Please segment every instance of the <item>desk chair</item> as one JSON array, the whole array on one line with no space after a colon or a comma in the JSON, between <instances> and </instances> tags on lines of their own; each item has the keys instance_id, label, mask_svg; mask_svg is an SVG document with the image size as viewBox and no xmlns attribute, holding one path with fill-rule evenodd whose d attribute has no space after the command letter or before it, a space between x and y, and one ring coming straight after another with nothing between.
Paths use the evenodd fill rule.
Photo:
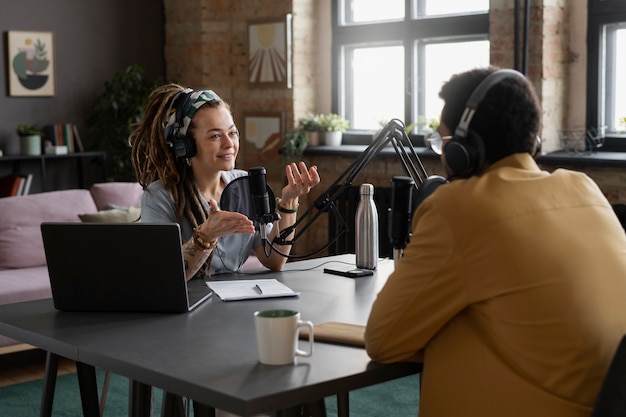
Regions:
<instances>
[{"instance_id":1,"label":"desk chair","mask_svg":"<svg viewBox=\"0 0 626 417\"><path fill-rule=\"evenodd\" d=\"M623 336L610 365L602 385L594 406L592 417L621 417L626 416L626 336Z\"/></svg>"}]
</instances>

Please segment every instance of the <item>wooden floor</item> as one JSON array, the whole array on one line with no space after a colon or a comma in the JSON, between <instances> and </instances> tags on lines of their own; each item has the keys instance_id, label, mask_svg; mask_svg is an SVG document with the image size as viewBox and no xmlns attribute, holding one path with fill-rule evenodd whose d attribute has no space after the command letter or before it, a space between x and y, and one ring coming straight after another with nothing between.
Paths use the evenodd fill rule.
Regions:
<instances>
[{"instance_id":1,"label":"wooden floor","mask_svg":"<svg viewBox=\"0 0 626 417\"><path fill-rule=\"evenodd\" d=\"M43 378L45 369L46 352L39 349L32 348L16 352L0 354L0 387L2 387ZM76 372L75 362L65 358L59 358L59 364L58 375Z\"/></svg>"}]
</instances>

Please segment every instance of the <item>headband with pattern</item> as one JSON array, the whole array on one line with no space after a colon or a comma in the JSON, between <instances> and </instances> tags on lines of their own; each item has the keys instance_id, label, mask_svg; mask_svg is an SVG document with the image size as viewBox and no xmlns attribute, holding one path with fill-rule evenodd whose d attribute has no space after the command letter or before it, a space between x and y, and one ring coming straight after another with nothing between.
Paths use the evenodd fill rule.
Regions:
<instances>
[{"instance_id":1,"label":"headband with pattern","mask_svg":"<svg viewBox=\"0 0 626 417\"><path fill-rule=\"evenodd\" d=\"M221 101L221 99L213 90L195 90L188 88L176 94L168 111L169 115L165 127L165 139L169 138L171 133L175 133L176 136L182 137L186 136L192 118L197 110L204 104L215 99ZM182 109L183 116L182 121L182 126L178 125L176 112L178 107L174 105L183 94L188 95L185 99L184 105ZM177 130L176 133L172 131Z\"/></svg>"}]
</instances>

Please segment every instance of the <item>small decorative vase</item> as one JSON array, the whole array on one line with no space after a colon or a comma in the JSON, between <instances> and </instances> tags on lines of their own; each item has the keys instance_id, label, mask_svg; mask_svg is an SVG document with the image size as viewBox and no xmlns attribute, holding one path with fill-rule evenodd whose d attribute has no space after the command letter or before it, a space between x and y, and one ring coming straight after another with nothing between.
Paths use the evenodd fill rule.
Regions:
<instances>
[{"instance_id":1,"label":"small decorative vase","mask_svg":"<svg viewBox=\"0 0 626 417\"><path fill-rule=\"evenodd\" d=\"M340 131L326 131L328 132L323 132L324 137L323 141L324 145L329 146L340 146L342 141L342 137L343 133Z\"/></svg>"},{"instance_id":2,"label":"small decorative vase","mask_svg":"<svg viewBox=\"0 0 626 417\"><path fill-rule=\"evenodd\" d=\"M41 135L30 135L28 136L24 136L20 137L21 154L26 155L41 155Z\"/></svg>"}]
</instances>

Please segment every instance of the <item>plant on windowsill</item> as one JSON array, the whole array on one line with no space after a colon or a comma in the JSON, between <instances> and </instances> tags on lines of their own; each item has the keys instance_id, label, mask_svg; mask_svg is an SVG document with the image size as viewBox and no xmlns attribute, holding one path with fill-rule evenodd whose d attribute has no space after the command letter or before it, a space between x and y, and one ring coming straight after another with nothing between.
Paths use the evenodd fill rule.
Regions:
<instances>
[{"instance_id":1,"label":"plant on windowsill","mask_svg":"<svg viewBox=\"0 0 626 417\"><path fill-rule=\"evenodd\" d=\"M309 112L306 117L300 118L298 123L300 128L304 131L307 137L308 141L308 146L316 146L320 144L320 137L319 133L322 129L320 122L321 115L315 114Z\"/></svg>"},{"instance_id":2,"label":"plant on windowsill","mask_svg":"<svg viewBox=\"0 0 626 417\"><path fill-rule=\"evenodd\" d=\"M319 145L319 132L322 130L319 122L321 116L312 113L308 113L307 116L299 119L297 127L285 134L281 148L280 153L286 156L301 156L307 146L315 146Z\"/></svg>"},{"instance_id":3,"label":"plant on windowsill","mask_svg":"<svg viewBox=\"0 0 626 417\"><path fill-rule=\"evenodd\" d=\"M339 146L341 143L343 133L349 128L349 121L337 114L333 113L329 113L327 114L323 114L319 116L319 123L321 132L323 132L324 140L323 138L322 143L328 146Z\"/></svg>"},{"instance_id":4,"label":"plant on windowsill","mask_svg":"<svg viewBox=\"0 0 626 417\"><path fill-rule=\"evenodd\" d=\"M299 127L287 132L284 137L282 145L279 153L288 157L298 157L302 155L304 151L308 144L307 132L300 127Z\"/></svg>"}]
</instances>

